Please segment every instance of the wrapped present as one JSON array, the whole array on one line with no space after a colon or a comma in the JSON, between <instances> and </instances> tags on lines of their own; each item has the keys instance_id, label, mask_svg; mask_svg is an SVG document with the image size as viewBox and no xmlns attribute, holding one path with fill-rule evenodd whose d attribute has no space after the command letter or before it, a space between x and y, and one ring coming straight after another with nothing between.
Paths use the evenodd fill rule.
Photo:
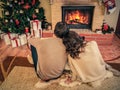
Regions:
<instances>
[{"instance_id":1,"label":"wrapped present","mask_svg":"<svg viewBox=\"0 0 120 90\"><path fill-rule=\"evenodd\" d=\"M39 31L40 34L40 38L42 38L42 35L43 33L41 28Z\"/></svg>"},{"instance_id":2,"label":"wrapped present","mask_svg":"<svg viewBox=\"0 0 120 90\"><path fill-rule=\"evenodd\" d=\"M31 28L30 32L31 30L31 35L37 38L38 37L42 37L42 30L41 25L41 21L37 20L31 20L30 22Z\"/></svg>"},{"instance_id":3,"label":"wrapped present","mask_svg":"<svg viewBox=\"0 0 120 90\"><path fill-rule=\"evenodd\" d=\"M19 36L17 35L19 34L11 33L7 33L7 34L10 39L12 39Z\"/></svg>"},{"instance_id":4,"label":"wrapped present","mask_svg":"<svg viewBox=\"0 0 120 90\"><path fill-rule=\"evenodd\" d=\"M16 38L14 37L18 37L18 34L12 33L6 33L8 34L4 34L3 37L4 40L6 45L10 45L11 43L11 39Z\"/></svg>"},{"instance_id":5,"label":"wrapped present","mask_svg":"<svg viewBox=\"0 0 120 90\"><path fill-rule=\"evenodd\" d=\"M30 38L31 38L31 34L29 33L25 33L27 40Z\"/></svg>"},{"instance_id":6,"label":"wrapped present","mask_svg":"<svg viewBox=\"0 0 120 90\"><path fill-rule=\"evenodd\" d=\"M10 38L8 34L4 34L3 37L4 41L6 45L10 45L11 43L11 42Z\"/></svg>"},{"instance_id":7,"label":"wrapped present","mask_svg":"<svg viewBox=\"0 0 120 90\"><path fill-rule=\"evenodd\" d=\"M0 39L4 39L4 37L5 33L0 33Z\"/></svg>"},{"instance_id":8,"label":"wrapped present","mask_svg":"<svg viewBox=\"0 0 120 90\"><path fill-rule=\"evenodd\" d=\"M22 45L28 44L27 43L27 38L26 34L23 34L19 35L19 37L21 46Z\"/></svg>"},{"instance_id":9,"label":"wrapped present","mask_svg":"<svg viewBox=\"0 0 120 90\"><path fill-rule=\"evenodd\" d=\"M39 37L41 38L42 36L42 29L36 30L31 29L31 35L36 38Z\"/></svg>"},{"instance_id":10,"label":"wrapped present","mask_svg":"<svg viewBox=\"0 0 120 90\"><path fill-rule=\"evenodd\" d=\"M15 38L11 39L12 48L13 47L17 47L21 45L20 43L20 39L18 38Z\"/></svg>"},{"instance_id":11,"label":"wrapped present","mask_svg":"<svg viewBox=\"0 0 120 90\"><path fill-rule=\"evenodd\" d=\"M36 31L42 29L41 26L41 21L37 20L31 20L30 23L31 29L35 30Z\"/></svg>"}]
</instances>

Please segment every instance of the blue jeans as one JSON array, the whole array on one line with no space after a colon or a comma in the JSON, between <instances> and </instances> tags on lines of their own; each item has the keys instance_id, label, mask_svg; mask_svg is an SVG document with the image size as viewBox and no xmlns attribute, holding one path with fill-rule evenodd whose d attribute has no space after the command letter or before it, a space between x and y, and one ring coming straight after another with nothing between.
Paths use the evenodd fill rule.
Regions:
<instances>
[{"instance_id":1,"label":"blue jeans","mask_svg":"<svg viewBox=\"0 0 120 90\"><path fill-rule=\"evenodd\" d=\"M37 51L35 47L31 45L31 49L32 57L35 69L35 71L37 71L37 67L38 57Z\"/></svg>"}]
</instances>

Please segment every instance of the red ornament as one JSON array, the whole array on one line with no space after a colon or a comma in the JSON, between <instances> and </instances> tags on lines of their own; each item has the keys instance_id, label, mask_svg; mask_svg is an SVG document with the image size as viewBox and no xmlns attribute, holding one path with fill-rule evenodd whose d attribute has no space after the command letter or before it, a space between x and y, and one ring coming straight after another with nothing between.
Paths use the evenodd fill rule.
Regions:
<instances>
[{"instance_id":1,"label":"red ornament","mask_svg":"<svg viewBox=\"0 0 120 90\"><path fill-rule=\"evenodd\" d=\"M16 25L20 25L18 24L20 23L18 19L15 20Z\"/></svg>"},{"instance_id":2,"label":"red ornament","mask_svg":"<svg viewBox=\"0 0 120 90\"><path fill-rule=\"evenodd\" d=\"M35 5L35 0L32 0L32 5Z\"/></svg>"},{"instance_id":3,"label":"red ornament","mask_svg":"<svg viewBox=\"0 0 120 90\"><path fill-rule=\"evenodd\" d=\"M29 3L25 3L27 4L22 8L26 9L29 9L30 7Z\"/></svg>"},{"instance_id":4,"label":"red ornament","mask_svg":"<svg viewBox=\"0 0 120 90\"><path fill-rule=\"evenodd\" d=\"M24 0L21 0L21 4L24 4Z\"/></svg>"},{"instance_id":5,"label":"red ornament","mask_svg":"<svg viewBox=\"0 0 120 90\"><path fill-rule=\"evenodd\" d=\"M32 16L34 20L37 16L35 14L32 15Z\"/></svg>"},{"instance_id":6,"label":"red ornament","mask_svg":"<svg viewBox=\"0 0 120 90\"><path fill-rule=\"evenodd\" d=\"M103 27L103 28L106 32L108 29L108 24L105 23Z\"/></svg>"},{"instance_id":7,"label":"red ornament","mask_svg":"<svg viewBox=\"0 0 120 90\"><path fill-rule=\"evenodd\" d=\"M25 33L28 33L29 32L29 28L27 27L25 27Z\"/></svg>"}]
</instances>

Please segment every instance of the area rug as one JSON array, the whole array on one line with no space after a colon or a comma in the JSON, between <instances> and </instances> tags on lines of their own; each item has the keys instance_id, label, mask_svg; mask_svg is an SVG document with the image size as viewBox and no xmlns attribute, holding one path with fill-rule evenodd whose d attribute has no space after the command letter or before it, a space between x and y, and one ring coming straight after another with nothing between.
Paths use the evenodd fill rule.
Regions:
<instances>
[{"instance_id":1,"label":"area rug","mask_svg":"<svg viewBox=\"0 0 120 90\"><path fill-rule=\"evenodd\" d=\"M110 61L115 60L119 58L120 58L120 39L119 38L115 36L113 39L113 41L111 45L98 45L99 48L101 53L104 60L105 61Z\"/></svg>"},{"instance_id":2,"label":"area rug","mask_svg":"<svg viewBox=\"0 0 120 90\"><path fill-rule=\"evenodd\" d=\"M101 86L99 87L94 88L89 86L85 84L83 84L69 88L70 87L65 87L61 86L57 83L53 83L53 84L47 87L42 89L40 88L35 88L34 86L39 80L36 75L33 67L27 67L15 66L6 79L1 85L0 88L0 90L120 90L120 77L118 78L119 77L114 77L104 80Z\"/></svg>"}]
</instances>

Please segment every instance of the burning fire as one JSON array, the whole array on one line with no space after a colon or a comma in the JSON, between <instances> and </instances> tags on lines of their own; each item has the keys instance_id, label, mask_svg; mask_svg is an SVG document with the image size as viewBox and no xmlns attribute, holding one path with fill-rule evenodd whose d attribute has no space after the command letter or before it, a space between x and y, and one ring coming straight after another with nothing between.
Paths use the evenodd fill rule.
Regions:
<instances>
[{"instance_id":1,"label":"burning fire","mask_svg":"<svg viewBox=\"0 0 120 90\"><path fill-rule=\"evenodd\" d=\"M89 24L89 14L87 13L82 12L78 10L73 10L75 11L68 12L66 13L65 18L65 22L68 24Z\"/></svg>"}]
</instances>

